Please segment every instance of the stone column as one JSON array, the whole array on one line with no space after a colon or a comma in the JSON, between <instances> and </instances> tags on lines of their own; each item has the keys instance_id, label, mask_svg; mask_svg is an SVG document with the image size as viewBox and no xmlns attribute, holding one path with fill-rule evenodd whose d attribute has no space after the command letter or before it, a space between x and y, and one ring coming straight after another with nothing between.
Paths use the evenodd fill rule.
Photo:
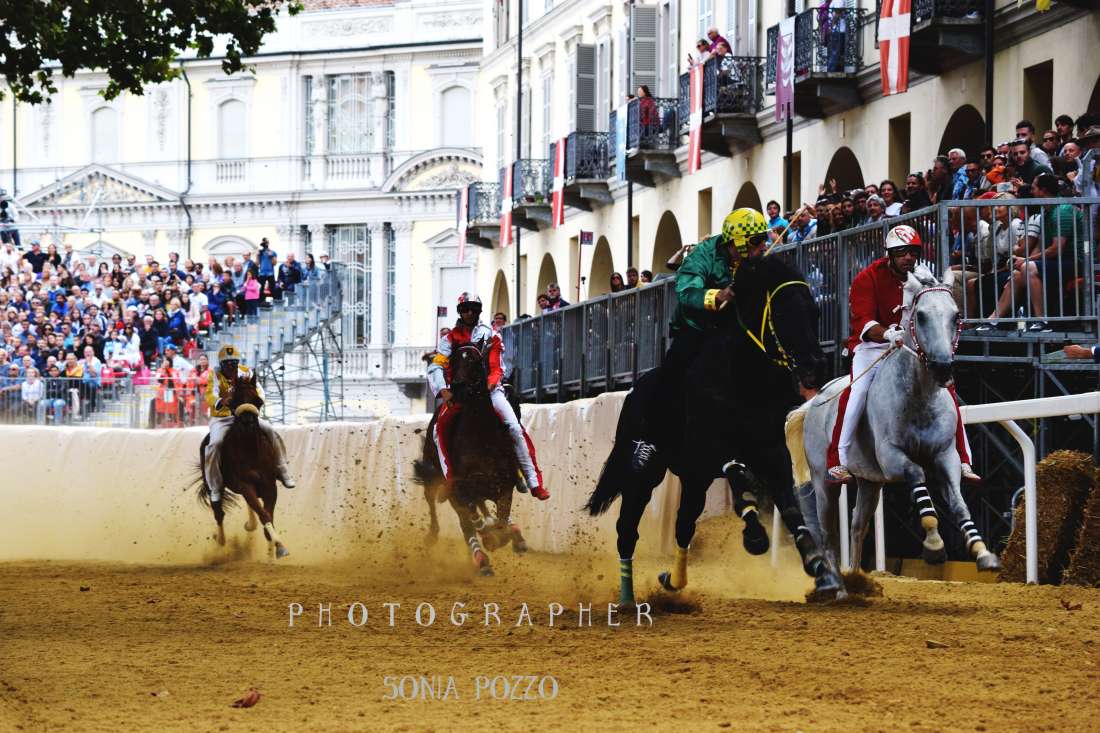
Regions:
<instances>
[{"instance_id":1,"label":"stone column","mask_svg":"<svg viewBox=\"0 0 1100 733\"><path fill-rule=\"evenodd\" d=\"M384 377L385 360L387 348L385 326L385 244L383 223L368 224L370 240L370 302L368 306L368 316L370 320L370 338L368 347L369 361L369 370L371 378L380 379Z\"/></svg>"},{"instance_id":2,"label":"stone column","mask_svg":"<svg viewBox=\"0 0 1100 733\"><path fill-rule=\"evenodd\" d=\"M308 228L310 236L310 241L309 246L311 252L318 261L317 264L320 266L319 258L321 254L333 254L329 252L329 245L324 224L309 224Z\"/></svg>"},{"instance_id":3,"label":"stone column","mask_svg":"<svg viewBox=\"0 0 1100 733\"><path fill-rule=\"evenodd\" d=\"M324 75L314 75L313 80L313 93L310 102L312 106L313 141L313 149L307 152L310 162L310 170L309 183L315 188L322 188L325 178L324 161L327 148L327 81Z\"/></svg>"},{"instance_id":4,"label":"stone column","mask_svg":"<svg viewBox=\"0 0 1100 733\"><path fill-rule=\"evenodd\" d=\"M388 174L386 163L386 157L389 152L386 148L386 120L388 112L388 100L384 73L380 71L371 74L371 114L373 158L370 177L370 186L379 188Z\"/></svg>"},{"instance_id":5,"label":"stone column","mask_svg":"<svg viewBox=\"0 0 1100 733\"><path fill-rule=\"evenodd\" d=\"M412 221L394 222L396 256L395 260L394 341L394 346L399 347L414 345L410 343L412 303L411 258L412 241L411 237Z\"/></svg>"}]
</instances>

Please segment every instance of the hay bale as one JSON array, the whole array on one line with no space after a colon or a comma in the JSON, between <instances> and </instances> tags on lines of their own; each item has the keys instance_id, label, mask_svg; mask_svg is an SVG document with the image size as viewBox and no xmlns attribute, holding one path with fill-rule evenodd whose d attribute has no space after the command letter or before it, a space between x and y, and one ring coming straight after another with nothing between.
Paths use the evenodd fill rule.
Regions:
<instances>
[{"instance_id":1,"label":"hay bale","mask_svg":"<svg viewBox=\"0 0 1100 733\"><path fill-rule=\"evenodd\" d=\"M1097 472L1091 455L1083 452L1062 450L1051 453L1038 464L1036 476L1038 512L1038 549L1039 583L1060 584L1079 529L1082 509L1090 490L1096 482ZM1024 507L1022 503L1015 512L1014 527L1002 556L1003 570L999 580L1011 582L1026 582L1026 555Z\"/></svg>"},{"instance_id":2,"label":"hay bale","mask_svg":"<svg viewBox=\"0 0 1100 733\"><path fill-rule=\"evenodd\" d=\"M1083 509L1080 529L1076 537L1075 545L1070 555L1069 563L1063 578L1063 583L1083 586L1100 587L1100 488L1094 488Z\"/></svg>"}]
</instances>

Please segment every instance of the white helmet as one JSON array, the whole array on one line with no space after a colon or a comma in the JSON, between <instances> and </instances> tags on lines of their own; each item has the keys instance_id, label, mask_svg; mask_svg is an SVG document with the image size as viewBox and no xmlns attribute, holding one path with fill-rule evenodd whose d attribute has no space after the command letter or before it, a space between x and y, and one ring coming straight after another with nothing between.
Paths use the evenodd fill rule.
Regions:
<instances>
[{"instance_id":1,"label":"white helmet","mask_svg":"<svg viewBox=\"0 0 1100 733\"><path fill-rule=\"evenodd\" d=\"M923 246L923 243L918 233L913 227L906 225L899 225L892 228L888 233L885 239L885 247L888 253L892 249L900 247L919 246Z\"/></svg>"}]
</instances>

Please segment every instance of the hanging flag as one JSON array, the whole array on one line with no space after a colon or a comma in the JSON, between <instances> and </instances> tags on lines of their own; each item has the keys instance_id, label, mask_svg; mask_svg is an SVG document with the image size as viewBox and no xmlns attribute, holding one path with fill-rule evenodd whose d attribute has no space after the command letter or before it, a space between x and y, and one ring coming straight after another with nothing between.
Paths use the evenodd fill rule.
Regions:
<instances>
[{"instance_id":1,"label":"hanging flag","mask_svg":"<svg viewBox=\"0 0 1100 733\"><path fill-rule=\"evenodd\" d=\"M564 224L564 184L566 139L562 138L556 142L553 166L552 211L552 229Z\"/></svg>"},{"instance_id":2,"label":"hanging flag","mask_svg":"<svg viewBox=\"0 0 1100 733\"><path fill-rule=\"evenodd\" d=\"M626 159L629 104L623 104L616 111L616 148L615 152L616 170L616 178L621 182L627 182Z\"/></svg>"},{"instance_id":3,"label":"hanging flag","mask_svg":"<svg viewBox=\"0 0 1100 733\"><path fill-rule=\"evenodd\" d=\"M469 186L464 186L459 193L458 220L458 262L461 266L464 260L466 242L469 205Z\"/></svg>"},{"instance_id":4,"label":"hanging flag","mask_svg":"<svg viewBox=\"0 0 1100 733\"><path fill-rule=\"evenodd\" d=\"M501 191L500 241L501 243L501 248L506 248L511 245L512 237L512 205L513 165L509 163L505 169L504 181Z\"/></svg>"},{"instance_id":5,"label":"hanging flag","mask_svg":"<svg viewBox=\"0 0 1100 733\"><path fill-rule=\"evenodd\" d=\"M775 121L780 122L793 115L795 46L794 38L795 32L795 17L791 16L782 20L779 24L776 51L777 56L775 64L776 72L776 100Z\"/></svg>"},{"instance_id":6,"label":"hanging flag","mask_svg":"<svg viewBox=\"0 0 1100 733\"><path fill-rule=\"evenodd\" d=\"M883 95L887 96L907 91L908 81L911 24L911 0L882 0L879 22L880 68Z\"/></svg>"},{"instance_id":7,"label":"hanging flag","mask_svg":"<svg viewBox=\"0 0 1100 733\"><path fill-rule=\"evenodd\" d=\"M701 141L703 118L703 93L705 64L700 63L691 67L689 74L690 88L689 98L690 102L689 131L689 149L688 156L689 174L693 174L701 168Z\"/></svg>"}]
</instances>

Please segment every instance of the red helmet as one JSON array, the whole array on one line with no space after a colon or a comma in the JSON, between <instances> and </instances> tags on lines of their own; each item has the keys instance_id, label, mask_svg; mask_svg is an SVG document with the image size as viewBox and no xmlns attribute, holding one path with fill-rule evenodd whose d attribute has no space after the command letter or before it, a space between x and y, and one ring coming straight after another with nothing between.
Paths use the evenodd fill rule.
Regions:
<instances>
[{"instance_id":1,"label":"red helmet","mask_svg":"<svg viewBox=\"0 0 1100 733\"><path fill-rule=\"evenodd\" d=\"M892 248L915 246L922 246L923 244L919 234L913 227L906 225L899 225L892 228L887 235L885 241L885 247L888 253Z\"/></svg>"},{"instance_id":2,"label":"red helmet","mask_svg":"<svg viewBox=\"0 0 1100 733\"><path fill-rule=\"evenodd\" d=\"M468 308L475 309L480 312L482 309L482 301L478 295L467 292L462 292L458 298L457 305L457 310L461 311Z\"/></svg>"}]
</instances>

